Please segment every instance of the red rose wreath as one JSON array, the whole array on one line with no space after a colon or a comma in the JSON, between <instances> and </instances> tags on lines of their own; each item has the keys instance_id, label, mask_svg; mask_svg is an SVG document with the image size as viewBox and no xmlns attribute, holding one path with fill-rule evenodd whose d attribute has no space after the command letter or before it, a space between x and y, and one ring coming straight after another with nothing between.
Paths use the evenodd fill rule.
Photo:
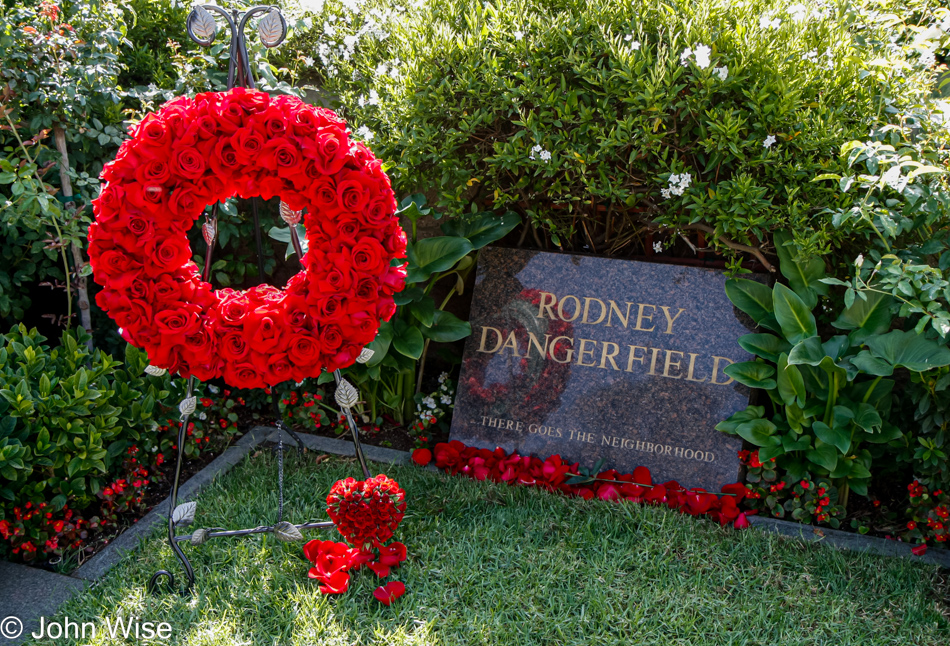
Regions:
<instances>
[{"instance_id":1,"label":"red rose wreath","mask_svg":"<svg viewBox=\"0 0 950 646\"><path fill-rule=\"evenodd\" d=\"M95 301L119 324L127 341L147 351L152 364L178 374L205 380L220 376L235 387L262 387L290 379L298 380L349 365L375 337L381 320L389 320L396 309L392 295L404 286L406 266L392 267L392 260L405 256L406 238L395 216L396 203L389 179L369 148L348 138L345 122L331 111L306 104L291 96L271 97L262 91L239 89L175 99L139 123L100 176L106 184L94 205L95 222L89 229L89 255L96 282L103 286ZM236 195L243 198L279 196L292 210L307 209L304 218L309 250L302 260L305 269L290 279L283 290L264 284L243 292L230 289L215 290L202 279L191 257L187 233L207 205Z\"/></svg>"}]
</instances>

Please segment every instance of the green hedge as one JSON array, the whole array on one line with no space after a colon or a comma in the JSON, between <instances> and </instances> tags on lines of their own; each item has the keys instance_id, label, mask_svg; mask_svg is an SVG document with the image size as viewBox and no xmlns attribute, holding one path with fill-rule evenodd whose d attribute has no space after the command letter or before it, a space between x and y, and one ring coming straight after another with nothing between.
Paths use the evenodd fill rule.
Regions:
<instances>
[{"instance_id":1,"label":"green hedge","mask_svg":"<svg viewBox=\"0 0 950 646\"><path fill-rule=\"evenodd\" d=\"M298 24L297 47L311 47L325 87L339 95L344 113L384 158L389 158L396 192L429 191L452 216L487 209L511 209L528 216L542 231L539 243L621 256L642 251L644 227L701 228L722 251L761 246L774 228L791 228L805 252L826 251L850 233L834 227L822 211L850 199L830 185L810 181L818 175L842 168L838 148L925 104L934 84L935 68L925 52L946 38L940 30L928 35L913 25L934 15L916 11L925 3L725 1L661 2L654 0L527 0L493 3L470 0L429 0L401 13L390 3L367 3L357 15L332 0L307 24Z\"/></svg>"}]
</instances>

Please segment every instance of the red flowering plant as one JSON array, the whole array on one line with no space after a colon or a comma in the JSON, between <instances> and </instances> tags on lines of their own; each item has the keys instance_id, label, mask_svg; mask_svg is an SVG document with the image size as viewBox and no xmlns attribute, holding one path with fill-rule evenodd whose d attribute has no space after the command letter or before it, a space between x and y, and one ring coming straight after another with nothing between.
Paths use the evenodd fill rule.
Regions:
<instances>
[{"instance_id":1,"label":"red flowering plant","mask_svg":"<svg viewBox=\"0 0 950 646\"><path fill-rule=\"evenodd\" d=\"M27 502L21 507L17 506L12 509L12 517L0 518L0 538L5 542L14 556L24 561L45 560L62 556L65 551L78 549L89 536L89 523L67 506L55 512L53 506L45 502L35 504Z\"/></svg>"},{"instance_id":2,"label":"red flowering plant","mask_svg":"<svg viewBox=\"0 0 950 646\"><path fill-rule=\"evenodd\" d=\"M829 478L816 478L809 473L803 478L793 478L789 476L779 480L776 471L774 458L762 463L759 458L759 450L743 451L738 452L740 460L747 468L746 480L749 492L744 503L749 507L776 518L785 518L789 516L799 522L808 524L823 525L838 529L846 513L845 508L838 501L838 491Z\"/></svg>"},{"instance_id":3,"label":"red flowering plant","mask_svg":"<svg viewBox=\"0 0 950 646\"><path fill-rule=\"evenodd\" d=\"M382 165L364 145L349 139L345 122L334 113L288 96L272 97L261 91L236 88L229 91L176 98L138 123L100 178L107 183L94 205L95 222L89 228L89 255L95 278L102 287L95 300L118 323L127 341L146 350L153 365L183 376L194 376L203 381L219 377L235 387L258 388L293 379L298 381L350 365L396 310L393 295L405 285L405 264L392 264L405 256L406 237L395 216L396 202ZM201 279L197 265L192 262L187 233L207 205L233 197L279 197L293 212L303 211L308 251L302 260L304 270L291 278L283 290L264 284L243 292L230 289L215 290Z\"/></svg>"},{"instance_id":4,"label":"red flowering plant","mask_svg":"<svg viewBox=\"0 0 950 646\"><path fill-rule=\"evenodd\" d=\"M585 498L663 505L694 516L706 515L723 525L730 524L737 528L748 527L747 515L756 513L755 510L744 511L739 507L749 492L745 485L738 483L727 485L717 494L701 488L687 489L675 481L654 484L650 471L644 467L637 467L632 474L623 474L613 470L599 471L599 466L589 471L580 468L578 463L568 464L557 454L546 459L510 454L498 447L494 451L467 446L457 441L436 444L433 453L436 466L452 474L461 474L477 480L488 480L516 485L533 486L560 493ZM428 464L426 450L417 450L412 457L419 464Z\"/></svg>"},{"instance_id":5,"label":"red flowering plant","mask_svg":"<svg viewBox=\"0 0 950 646\"><path fill-rule=\"evenodd\" d=\"M365 566L371 570L380 578L386 577L408 557L405 544L396 541L387 545L403 517L406 508L405 493L393 479L381 474L364 481L349 478L335 482L327 499L327 511L340 533L352 547L340 542L313 540L304 545L304 555L313 565L308 576L320 582L320 591L325 594L340 594L348 589L351 573ZM374 594L379 601L388 606L396 598L404 593L406 587L400 582L392 581L377 589Z\"/></svg>"},{"instance_id":6,"label":"red flowering plant","mask_svg":"<svg viewBox=\"0 0 950 646\"><path fill-rule=\"evenodd\" d=\"M909 503L906 512L907 521L901 536L904 541L925 544L929 542L944 544L950 541L950 493L940 489L929 491L927 487L916 480L908 486Z\"/></svg>"}]
</instances>

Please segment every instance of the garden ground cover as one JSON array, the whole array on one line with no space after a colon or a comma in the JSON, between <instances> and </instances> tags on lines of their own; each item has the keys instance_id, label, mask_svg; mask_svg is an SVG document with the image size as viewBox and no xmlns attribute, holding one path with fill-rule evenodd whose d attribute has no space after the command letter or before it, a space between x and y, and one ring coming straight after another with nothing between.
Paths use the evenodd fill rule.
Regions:
<instances>
[{"instance_id":1,"label":"garden ground cover","mask_svg":"<svg viewBox=\"0 0 950 646\"><path fill-rule=\"evenodd\" d=\"M153 571L163 567L180 572L160 531L97 585L68 603L58 616L101 626L118 616L170 622L173 632L169 643L190 645L273 644L578 644L836 644L946 644L950 639L950 588L945 570L912 561L845 552L747 530L734 531L663 508L565 498L530 489L469 480L409 467L388 467L385 471L406 489L409 509L395 536L407 545L410 557L390 578L404 581L408 592L387 609L371 594L381 581L365 569L355 574L346 594L328 597L319 594L317 581L309 580L300 544L279 544L271 537L213 539L198 548L185 546L198 574L193 596L147 595L143 587ZM196 526L251 527L273 516L277 507L275 458L266 451L253 455L199 496ZM317 464L313 453L286 458L287 491L285 517L297 523L324 517L325 497L335 479L359 474L353 459L328 458ZM92 644L129 643L100 632ZM327 531L309 536L339 540Z\"/></svg>"}]
</instances>

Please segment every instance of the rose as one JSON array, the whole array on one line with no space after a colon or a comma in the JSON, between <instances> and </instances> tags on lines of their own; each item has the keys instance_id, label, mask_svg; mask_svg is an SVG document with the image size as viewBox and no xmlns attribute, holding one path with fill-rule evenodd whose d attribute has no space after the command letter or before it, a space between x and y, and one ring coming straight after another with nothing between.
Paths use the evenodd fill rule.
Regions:
<instances>
[{"instance_id":1,"label":"rose","mask_svg":"<svg viewBox=\"0 0 950 646\"><path fill-rule=\"evenodd\" d=\"M226 328L221 331L218 345L220 353L223 357L231 362L235 362L245 358L248 354L249 348L248 344L241 330L232 328Z\"/></svg>"},{"instance_id":2,"label":"rose","mask_svg":"<svg viewBox=\"0 0 950 646\"><path fill-rule=\"evenodd\" d=\"M147 185L160 185L170 178L170 169L168 163L161 159L152 159L147 161L138 167L135 172L136 179L139 183Z\"/></svg>"},{"instance_id":3,"label":"rose","mask_svg":"<svg viewBox=\"0 0 950 646\"><path fill-rule=\"evenodd\" d=\"M162 239L152 239L147 246L147 254L153 264L150 269L157 272L168 271L173 271L189 260L190 256L190 248L186 238L176 236Z\"/></svg>"},{"instance_id":4,"label":"rose","mask_svg":"<svg viewBox=\"0 0 950 646\"><path fill-rule=\"evenodd\" d=\"M321 352L319 340L315 337L305 332L294 334L290 342L288 350L288 356L291 362L300 367L308 367L316 364Z\"/></svg>"},{"instance_id":5,"label":"rose","mask_svg":"<svg viewBox=\"0 0 950 646\"><path fill-rule=\"evenodd\" d=\"M342 345L343 339L343 335L338 325L330 324L322 327L320 331L320 339L323 346L328 351L332 351L337 349Z\"/></svg>"},{"instance_id":6,"label":"rose","mask_svg":"<svg viewBox=\"0 0 950 646\"><path fill-rule=\"evenodd\" d=\"M337 191L334 181L328 177L318 177L311 185L308 191L308 196L315 207L316 213L338 210Z\"/></svg>"},{"instance_id":7,"label":"rose","mask_svg":"<svg viewBox=\"0 0 950 646\"><path fill-rule=\"evenodd\" d=\"M174 154L174 161L173 168L175 173L179 176L186 179L194 180L199 178L203 175L206 168L206 162L193 147L183 147Z\"/></svg>"},{"instance_id":8,"label":"rose","mask_svg":"<svg viewBox=\"0 0 950 646\"><path fill-rule=\"evenodd\" d=\"M246 128L238 131L230 138L230 142L240 163L249 165L254 163L264 147L264 138L256 131Z\"/></svg>"},{"instance_id":9,"label":"rose","mask_svg":"<svg viewBox=\"0 0 950 646\"><path fill-rule=\"evenodd\" d=\"M154 211L159 209L164 203L167 197L167 190L159 185L152 185L130 184L125 186L125 196L129 203L144 210Z\"/></svg>"},{"instance_id":10,"label":"rose","mask_svg":"<svg viewBox=\"0 0 950 646\"><path fill-rule=\"evenodd\" d=\"M377 198L368 205L365 211L365 219L367 223L376 226L381 226L390 220L396 209L396 205L390 200L382 198Z\"/></svg>"},{"instance_id":11,"label":"rose","mask_svg":"<svg viewBox=\"0 0 950 646\"><path fill-rule=\"evenodd\" d=\"M200 200L195 188L191 186L186 185L176 189L172 194L168 204L169 211L173 214L178 221L182 223L190 223L199 216L205 205L204 201Z\"/></svg>"},{"instance_id":12,"label":"rose","mask_svg":"<svg viewBox=\"0 0 950 646\"><path fill-rule=\"evenodd\" d=\"M343 168L349 148L347 135L342 129L333 127L321 128L319 133L312 139L316 153L314 163L323 175L333 175L337 173Z\"/></svg>"},{"instance_id":13,"label":"rose","mask_svg":"<svg viewBox=\"0 0 950 646\"><path fill-rule=\"evenodd\" d=\"M246 361L239 363L233 362L226 364L224 373L225 381L230 384L238 384L244 388L262 388L267 385L263 374L251 363Z\"/></svg>"},{"instance_id":14,"label":"rose","mask_svg":"<svg viewBox=\"0 0 950 646\"><path fill-rule=\"evenodd\" d=\"M215 145L214 151L210 158L209 162L212 170L215 174L224 176L231 175L240 165L236 152L228 139L219 139Z\"/></svg>"},{"instance_id":15,"label":"rose","mask_svg":"<svg viewBox=\"0 0 950 646\"><path fill-rule=\"evenodd\" d=\"M290 174L288 169L296 169L299 163L299 154L297 149L288 139L281 137L269 140L264 146L256 162L262 167L272 171L277 171L282 175Z\"/></svg>"},{"instance_id":16,"label":"rose","mask_svg":"<svg viewBox=\"0 0 950 646\"><path fill-rule=\"evenodd\" d=\"M382 271L385 267L387 263L388 255L383 247L376 239L367 237L359 241L353 249L352 254L353 266L357 271L376 274Z\"/></svg>"},{"instance_id":17,"label":"rose","mask_svg":"<svg viewBox=\"0 0 950 646\"><path fill-rule=\"evenodd\" d=\"M340 209L345 211L354 212L362 211L369 201L370 196L363 183L356 179L347 179L337 184L337 203Z\"/></svg>"},{"instance_id":18,"label":"rose","mask_svg":"<svg viewBox=\"0 0 950 646\"><path fill-rule=\"evenodd\" d=\"M162 147L166 145L169 139L169 128L164 119L154 114L149 114L140 122L138 126L132 134L140 146L147 146Z\"/></svg>"},{"instance_id":19,"label":"rose","mask_svg":"<svg viewBox=\"0 0 950 646\"><path fill-rule=\"evenodd\" d=\"M184 340L183 337L194 334L201 328L201 321L195 311L190 311L180 306L179 308L167 309L155 315L155 325L157 330L163 335L171 338Z\"/></svg>"},{"instance_id":20,"label":"rose","mask_svg":"<svg viewBox=\"0 0 950 646\"><path fill-rule=\"evenodd\" d=\"M262 353L266 353L278 347L281 341L281 333L283 328L275 323L274 318L254 312L245 323L245 335L254 350Z\"/></svg>"}]
</instances>

